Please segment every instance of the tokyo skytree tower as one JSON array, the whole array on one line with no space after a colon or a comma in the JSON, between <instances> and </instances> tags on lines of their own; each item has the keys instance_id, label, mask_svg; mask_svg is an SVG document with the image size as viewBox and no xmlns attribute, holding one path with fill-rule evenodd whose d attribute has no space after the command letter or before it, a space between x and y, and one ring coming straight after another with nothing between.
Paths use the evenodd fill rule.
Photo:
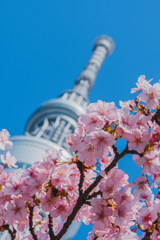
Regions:
<instances>
[{"instance_id":1,"label":"tokyo skytree tower","mask_svg":"<svg viewBox=\"0 0 160 240\"><path fill-rule=\"evenodd\" d=\"M10 139L13 143L13 148L10 150L11 154L17 158L17 165L23 169L25 169L30 166L36 161L40 161L43 154L46 149L63 149L62 154L63 161L72 157L71 153L70 153L68 144L66 142L66 137L74 132L74 130L76 127L79 116L84 113L87 106L89 104L88 95L93 86L98 72L105 58L112 53L114 48L114 44L113 40L109 37L104 35L99 37L95 41L93 51L91 56L87 64L80 74L77 78L74 85L73 85L72 89L65 91L61 94L56 99L52 99L45 102L34 112L27 123L25 130L25 134L22 136L15 136ZM78 226L75 222L73 224L63 238L63 240L71 239L77 231ZM1 240L9 240L10 238L7 231L4 231L0 237Z\"/></svg>"}]
</instances>

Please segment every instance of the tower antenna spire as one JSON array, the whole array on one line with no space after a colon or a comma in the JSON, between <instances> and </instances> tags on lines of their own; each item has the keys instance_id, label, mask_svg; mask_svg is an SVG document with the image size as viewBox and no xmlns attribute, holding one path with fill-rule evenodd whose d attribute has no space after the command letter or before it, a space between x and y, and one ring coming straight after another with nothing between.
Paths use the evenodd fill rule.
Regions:
<instances>
[{"instance_id":1,"label":"tower antenna spire","mask_svg":"<svg viewBox=\"0 0 160 240\"><path fill-rule=\"evenodd\" d=\"M112 53L115 45L113 40L111 37L104 35L100 36L95 40L93 51L92 54L85 67L77 78L73 87L73 89L79 92L87 97L94 84L98 72L102 64L106 57Z\"/></svg>"}]
</instances>

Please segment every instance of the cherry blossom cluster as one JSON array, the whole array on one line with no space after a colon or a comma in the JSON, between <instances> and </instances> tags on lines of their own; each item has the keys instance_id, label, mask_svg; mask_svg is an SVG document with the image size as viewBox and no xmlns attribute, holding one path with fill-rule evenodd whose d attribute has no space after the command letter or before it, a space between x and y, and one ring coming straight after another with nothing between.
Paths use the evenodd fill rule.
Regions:
<instances>
[{"instance_id":1,"label":"cherry blossom cluster","mask_svg":"<svg viewBox=\"0 0 160 240\"><path fill-rule=\"evenodd\" d=\"M7 173L4 167L17 167L15 157L11 156L9 150L6 155L1 155L0 176L0 231L8 231L12 239L21 240L41 240L47 240L51 239L60 240L64 235L73 221L79 222L82 221L87 225L92 223L93 229L88 236L87 240L126 240L130 239L137 240L143 239L160 240L160 106L159 102L160 96L160 83L151 85L151 80L147 81L143 75L138 78L137 88L133 88L131 93L139 92L136 99L125 102L120 102L120 109L115 106L114 102L108 103L100 101L89 104L85 114L81 115L74 133L66 138L74 157L65 162L62 159L62 150L51 150L47 149L43 155L43 160L35 163L24 171L19 168L17 171ZM141 168L141 176L137 176L134 182L129 182L129 177L125 172L118 168L118 161L123 161L123 157L129 154L132 155L133 160L128 157L128 164L132 161ZM0 150L11 149L12 144L9 140L9 134L7 130L3 129L0 133ZM126 142L126 146L120 153L118 150L118 141L122 140ZM27 228L28 232L24 234Z\"/></svg>"}]
</instances>

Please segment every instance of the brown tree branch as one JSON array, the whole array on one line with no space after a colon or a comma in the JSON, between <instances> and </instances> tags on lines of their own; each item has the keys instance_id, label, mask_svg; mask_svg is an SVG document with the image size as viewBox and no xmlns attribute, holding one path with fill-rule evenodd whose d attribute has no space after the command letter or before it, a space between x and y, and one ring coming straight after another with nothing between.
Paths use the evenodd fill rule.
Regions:
<instances>
[{"instance_id":1,"label":"brown tree branch","mask_svg":"<svg viewBox=\"0 0 160 240\"><path fill-rule=\"evenodd\" d=\"M9 227L8 226L8 230L7 228L9 234L10 234L12 240L14 240L16 236L17 235L13 233Z\"/></svg>"},{"instance_id":2,"label":"brown tree branch","mask_svg":"<svg viewBox=\"0 0 160 240\"><path fill-rule=\"evenodd\" d=\"M139 153L135 150L129 150L128 153L132 154L136 154L140 156L141 157L143 157L143 153Z\"/></svg>"},{"instance_id":3,"label":"brown tree branch","mask_svg":"<svg viewBox=\"0 0 160 240\"><path fill-rule=\"evenodd\" d=\"M119 153L117 148L114 144L112 147L115 154L116 157Z\"/></svg>"},{"instance_id":4,"label":"brown tree branch","mask_svg":"<svg viewBox=\"0 0 160 240\"><path fill-rule=\"evenodd\" d=\"M146 234L144 238L141 240L150 240L151 238L150 237L152 233L153 232L146 232Z\"/></svg>"},{"instance_id":5,"label":"brown tree branch","mask_svg":"<svg viewBox=\"0 0 160 240\"><path fill-rule=\"evenodd\" d=\"M8 227L10 227L9 224L2 224L4 225L0 226L0 232L3 231L7 230L10 235L12 240L14 240L16 236L16 231L13 226L13 231Z\"/></svg>"},{"instance_id":6,"label":"brown tree branch","mask_svg":"<svg viewBox=\"0 0 160 240\"><path fill-rule=\"evenodd\" d=\"M29 207L30 212L29 217L29 231L30 231L32 236L34 240L38 240L37 236L34 231L33 224L33 211L34 207Z\"/></svg>"},{"instance_id":7,"label":"brown tree branch","mask_svg":"<svg viewBox=\"0 0 160 240\"><path fill-rule=\"evenodd\" d=\"M83 163L78 160L78 162L76 162L78 168L80 173L80 180L78 186L79 184L79 196L81 196L83 192L83 188L84 176L85 178L84 173L84 165L82 164Z\"/></svg>"},{"instance_id":8,"label":"brown tree branch","mask_svg":"<svg viewBox=\"0 0 160 240\"><path fill-rule=\"evenodd\" d=\"M83 194L78 198L77 203L73 209L72 213L71 213L67 219L67 220L64 224L62 229L61 230L54 239L55 240L60 240L65 233L66 233L68 229L75 217L78 212L85 202L85 199L83 197L84 194Z\"/></svg>"},{"instance_id":9,"label":"brown tree branch","mask_svg":"<svg viewBox=\"0 0 160 240\"><path fill-rule=\"evenodd\" d=\"M152 117L151 121L153 122L154 120L159 126L160 124L160 109L158 110L157 111L153 117Z\"/></svg>"},{"instance_id":10,"label":"brown tree branch","mask_svg":"<svg viewBox=\"0 0 160 240\"><path fill-rule=\"evenodd\" d=\"M10 235L12 240L14 240L16 237L16 231L13 230L13 233L9 227L9 225L7 223L8 227L7 229Z\"/></svg>"},{"instance_id":11,"label":"brown tree branch","mask_svg":"<svg viewBox=\"0 0 160 240\"><path fill-rule=\"evenodd\" d=\"M55 236L53 230L53 220L50 214L48 215L49 223L48 225L49 231L50 240L52 240Z\"/></svg>"}]
</instances>

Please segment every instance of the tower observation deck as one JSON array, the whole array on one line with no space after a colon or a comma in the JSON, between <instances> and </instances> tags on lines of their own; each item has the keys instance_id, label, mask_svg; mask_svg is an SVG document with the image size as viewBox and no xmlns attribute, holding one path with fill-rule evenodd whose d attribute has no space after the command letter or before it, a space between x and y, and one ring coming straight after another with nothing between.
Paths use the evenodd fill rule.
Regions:
<instances>
[{"instance_id":1,"label":"tower observation deck","mask_svg":"<svg viewBox=\"0 0 160 240\"><path fill-rule=\"evenodd\" d=\"M25 130L25 135L21 136L15 136L10 139L13 143L13 148L10 150L11 154L17 158L17 165L23 169L27 168L31 165L36 161L40 161L42 155L47 148L54 149L62 149L62 156L64 160L72 157L71 153L70 153L68 144L66 142L66 137L74 132L74 130L76 127L79 116L84 113L87 106L89 102L88 95L93 86L98 72L105 58L109 56L113 52L114 46L114 42L110 37L106 36L99 36L95 41L92 54L88 62L85 67L77 78L73 86L70 90L67 90L58 96L58 98L52 99L45 102L35 111L28 121ZM74 235L77 230L75 225L74 229L72 226L63 238L65 240L70 239ZM11 239L5 231L0 237L0 239L5 240Z\"/></svg>"}]
</instances>

